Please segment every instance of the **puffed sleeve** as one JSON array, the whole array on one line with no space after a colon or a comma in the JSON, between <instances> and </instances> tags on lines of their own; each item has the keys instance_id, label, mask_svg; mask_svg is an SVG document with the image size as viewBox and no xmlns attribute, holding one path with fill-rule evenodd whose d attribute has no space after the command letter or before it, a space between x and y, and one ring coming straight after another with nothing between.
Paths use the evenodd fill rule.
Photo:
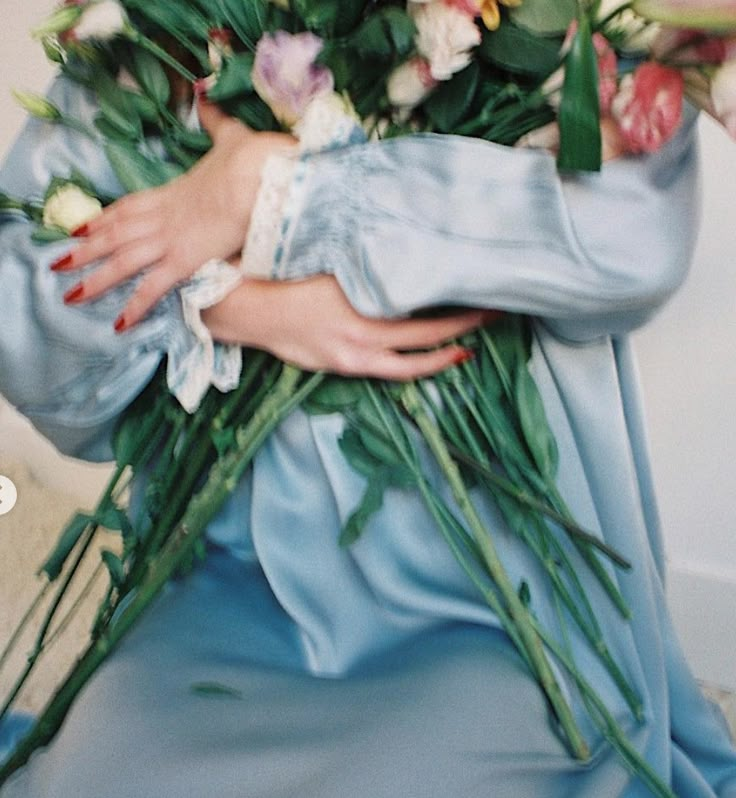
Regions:
<instances>
[{"instance_id":1,"label":"puffed sleeve","mask_svg":"<svg viewBox=\"0 0 736 798\"><path fill-rule=\"evenodd\" d=\"M110 432L117 417L150 380L162 357L183 328L177 297L173 294L133 331L118 337L111 325L123 306L129 286L83 306L66 307L62 300L63 292L80 279L78 273L65 275L49 271L49 263L70 249L69 241L40 247L31 241L32 225L12 214L0 215L0 392L64 453L98 460L110 458ZM31 119L12 149L0 175L0 190L17 197L41 199L52 175L69 176L72 166L90 178L100 191L114 196L122 192L99 146L86 136L60 126ZM87 95L65 80L57 80L48 97L66 113L90 122L96 109Z\"/></svg>"},{"instance_id":2,"label":"puffed sleeve","mask_svg":"<svg viewBox=\"0 0 736 798\"><path fill-rule=\"evenodd\" d=\"M695 113L689 108L678 134L665 148L650 156L620 158L603 165L601 173L559 175L552 156L541 150L512 149L473 139L451 136L419 135L348 147L305 157L296 172L272 276L283 280L321 272L333 272L355 308L368 316L399 316L427 307L448 304L488 307L538 316L558 335L578 342L627 331L643 323L682 282L691 259L698 221L697 150L694 133Z\"/></svg>"}]
</instances>

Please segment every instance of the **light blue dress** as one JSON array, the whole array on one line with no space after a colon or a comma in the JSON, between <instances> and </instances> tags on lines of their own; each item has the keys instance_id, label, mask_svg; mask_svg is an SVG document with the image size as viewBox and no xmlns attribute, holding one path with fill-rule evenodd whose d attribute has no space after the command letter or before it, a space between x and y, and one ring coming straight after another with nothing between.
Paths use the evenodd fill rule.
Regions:
<instances>
[{"instance_id":1,"label":"light blue dress","mask_svg":"<svg viewBox=\"0 0 736 798\"><path fill-rule=\"evenodd\" d=\"M213 546L206 563L185 580L174 583L82 693L55 741L0 790L1 798L203 798L399 798L642 798L649 793L589 725L576 698L573 706L592 744L594 758L583 766L570 759L551 727L542 697L493 617L461 572L417 496L394 490L359 542L347 551L337 546L338 531L362 494L363 480L347 466L337 446L341 418L294 413L272 436L208 533ZM644 700L645 722L638 726L584 644L572 638L576 657L648 761L682 798L736 797L736 757L719 714L700 696L671 627L662 588L663 555L628 331L645 321L680 284L688 268L697 220L695 144L691 114L678 137L657 155L608 163L601 174L559 178L551 156L458 138L427 136L352 147L312 157L298 183L275 272L286 278L332 269L355 307L368 315L396 315L440 303L469 304L527 313L535 317L532 367L561 450L560 489L578 519L635 563L632 573L616 577L635 615L625 624L593 584L587 585L615 656ZM52 274L47 267L67 246L33 247L26 223L7 217L0 221L0 390L64 451L96 459L108 457L110 426L151 376L164 352L186 339L176 300L171 298L133 332L117 337L110 326L122 303L119 294L85 307L64 308L60 296L76 277ZM80 136L32 121L9 156L0 189L27 196L40 194L50 175L79 166L103 188L115 192L116 184L96 147ZM510 573L530 579L535 610L544 620L553 613L544 588L490 506L483 506ZM58 82L53 97L72 112L90 116L94 111L77 90ZM230 695L202 696L190 688L205 681L229 687Z\"/></svg>"}]
</instances>

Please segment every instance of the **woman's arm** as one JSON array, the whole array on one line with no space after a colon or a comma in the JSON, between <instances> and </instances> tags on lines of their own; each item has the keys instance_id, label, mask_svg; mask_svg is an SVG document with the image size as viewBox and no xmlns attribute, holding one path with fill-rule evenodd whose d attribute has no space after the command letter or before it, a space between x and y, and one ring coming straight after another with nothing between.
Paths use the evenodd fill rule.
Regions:
<instances>
[{"instance_id":1,"label":"woman's arm","mask_svg":"<svg viewBox=\"0 0 736 798\"><path fill-rule=\"evenodd\" d=\"M149 380L179 322L174 301L159 308L126 341L115 335L111 326L111 313L129 292L129 287L82 308L65 307L61 296L77 278L52 273L48 266L68 247L68 243L40 246L31 242L32 225L15 215L0 215L0 391L64 452L94 459L109 459L109 435L112 423ZM100 148L89 138L59 126L31 119L14 145L0 173L0 189L14 196L41 199L52 175L67 176L73 166L94 180L100 191L114 195L122 191ZM89 96L61 79L53 85L49 98L66 112L90 122L96 110Z\"/></svg>"},{"instance_id":2,"label":"woman's arm","mask_svg":"<svg viewBox=\"0 0 736 798\"><path fill-rule=\"evenodd\" d=\"M561 336L578 341L626 331L643 323L678 286L686 274L694 243L698 215L696 147L694 141L694 114L689 113L676 138L653 156L620 158L604 165L601 174L558 175L553 158L544 151L512 150L472 139L431 135L397 139L314 155L308 158L292 192L290 207L294 208L272 276L285 279L321 272L334 273L354 307L368 316L400 316L426 306L454 304L496 308L539 316Z\"/></svg>"},{"instance_id":3,"label":"woman's arm","mask_svg":"<svg viewBox=\"0 0 736 798\"><path fill-rule=\"evenodd\" d=\"M136 289L128 281L92 301L66 306L61 298L80 277L77 272L52 271L49 266L69 249L68 242L42 247L31 242L32 225L14 215L0 214L0 320L0 391L65 453L95 459L110 458L109 436L116 419L145 386L166 353L187 343L178 294L171 293L142 321L122 336L115 333L112 322ZM364 319L352 310L332 277L316 277L296 285L247 284L209 313L213 324L222 326L222 339L267 349L301 366L389 378L410 377L436 372L467 356L463 348L450 345L428 355L403 354L400 350L439 344L488 319L475 311L435 322L417 321L385 322ZM72 166L82 169L101 191L115 196L121 190L100 148L87 138L65 128L31 120L14 146L0 174L0 190L25 198L41 198L52 175L67 176ZM89 97L62 79L55 84L49 98L66 113L91 123L96 109ZM207 241L213 232L195 224L189 232ZM88 280L95 272L93 267L81 275Z\"/></svg>"}]
</instances>

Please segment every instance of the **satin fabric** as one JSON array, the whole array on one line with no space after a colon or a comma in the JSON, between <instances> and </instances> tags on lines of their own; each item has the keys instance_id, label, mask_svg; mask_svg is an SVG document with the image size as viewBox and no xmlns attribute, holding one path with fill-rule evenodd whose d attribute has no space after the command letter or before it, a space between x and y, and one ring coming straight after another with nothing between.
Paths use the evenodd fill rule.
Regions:
<instances>
[{"instance_id":1,"label":"satin fabric","mask_svg":"<svg viewBox=\"0 0 736 798\"><path fill-rule=\"evenodd\" d=\"M271 437L209 531L213 549L203 567L170 589L82 693L57 739L0 791L1 796L250 796L254 798L358 796L641 797L649 794L590 725L580 701L568 684L572 705L594 750L590 764L570 760L549 722L541 695L488 610L458 567L416 495L392 490L357 545L339 549L337 535L365 487L337 448L342 420L336 416L308 417L297 410ZM545 153L514 151L460 138L423 137L354 147L305 159L302 178L295 183L277 276L298 277L330 268L363 313L392 315L448 301L535 313L532 367L562 454L558 486L576 517L635 563L631 573L614 575L635 615L624 623L581 566L580 570L613 653L644 702L645 722L637 725L586 645L572 634L575 658L653 768L684 798L736 797L736 757L719 714L703 699L687 668L670 623L662 590L662 550L631 349L624 333L649 317L682 280L693 241L696 169L691 116L677 139L658 155L605 166L602 176L559 178ZM61 247L39 250L29 243L26 223L2 219L3 334L0 339L0 387L64 451L104 458L115 418L143 385L163 353L185 335L174 297L130 336L115 337L109 329L120 294L82 309L61 306L62 278L45 268ZM31 122L2 172L0 188L25 195L41 193L50 174L79 159L81 147L97 182L114 188L114 180L95 149L69 132ZM534 610L552 630L558 627L553 605L534 563L505 529L493 506L477 499L513 579L529 582ZM59 82L52 96L69 110L89 117L95 110L79 91ZM623 238L610 220L631 224Z\"/></svg>"}]
</instances>

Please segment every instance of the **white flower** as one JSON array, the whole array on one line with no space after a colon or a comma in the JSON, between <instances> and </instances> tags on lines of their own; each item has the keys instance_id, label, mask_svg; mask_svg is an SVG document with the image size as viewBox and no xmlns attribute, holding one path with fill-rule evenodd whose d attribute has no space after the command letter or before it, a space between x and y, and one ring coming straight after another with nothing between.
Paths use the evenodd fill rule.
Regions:
<instances>
[{"instance_id":1,"label":"white flower","mask_svg":"<svg viewBox=\"0 0 736 798\"><path fill-rule=\"evenodd\" d=\"M43 225L60 227L69 233L102 213L102 205L99 200L89 194L73 183L66 183L55 190L44 204L43 217Z\"/></svg>"},{"instance_id":2,"label":"white flower","mask_svg":"<svg viewBox=\"0 0 736 798\"><path fill-rule=\"evenodd\" d=\"M79 42L90 39L103 40L109 40L120 34L126 29L128 22L127 17L122 7L114 0L98 0L85 8L81 17L73 29L74 36Z\"/></svg>"},{"instance_id":3,"label":"white flower","mask_svg":"<svg viewBox=\"0 0 736 798\"><path fill-rule=\"evenodd\" d=\"M305 152L316 152L331 146L346 144L360 125L360 119L348 98L336 92L330 92L317 95L310 101L301 118L294 127L293 132L299 140L300 149Z\"/></svg>"},{"instance_id":4,"label":"white flower","mask_svg":"<svg viewBox=\"0 0 736 798\"><path fill-rule=\"evenodd\" d=\"M611 16L611 20L607 26L607 30L620 32L623 36L623 40L620 46L625 52L633 54L649 52L660 28L659 24L652 23L644 19L628 7L629 0L602 0L597 19L602 20Z\"/></svg>"},{"instance_id":5,"label":"white flower","mask_svg":"<svg viewBox=\"0 0 736 798\"><path fill-rule=\"evenodd\" d=\"M396 68L389 77L387 85L387 95L392 106L408 109L416 108L431 92L438 82L432 76L429 62L420 57L416 57Z\"/></svg>"},{"instance_id":6,"label":"white flower","mask_svg":"<svg viewBox=\"0 0 736 798\"><path fill-rule=\"evenodd\" d=\"M736 139L736 59L727 61L717 69L712 79L711 90L711 98L716 117L721 122L732 137Z\"/></svg>"},{"instance_id":7,"label":"white flower","mask_svg":"<svg viewBox=\"0 0 736 798\"><path fill-rule=\"evenodd\" d=\"M417 27L416 44L418 52L429 62L431 75L436 80L447 80L467 66L472 58L470 51L481 42L481 34L479 28L469 15L440 1L432 2L410 3L409 10Z\"/></svg>"}]
</instances>

